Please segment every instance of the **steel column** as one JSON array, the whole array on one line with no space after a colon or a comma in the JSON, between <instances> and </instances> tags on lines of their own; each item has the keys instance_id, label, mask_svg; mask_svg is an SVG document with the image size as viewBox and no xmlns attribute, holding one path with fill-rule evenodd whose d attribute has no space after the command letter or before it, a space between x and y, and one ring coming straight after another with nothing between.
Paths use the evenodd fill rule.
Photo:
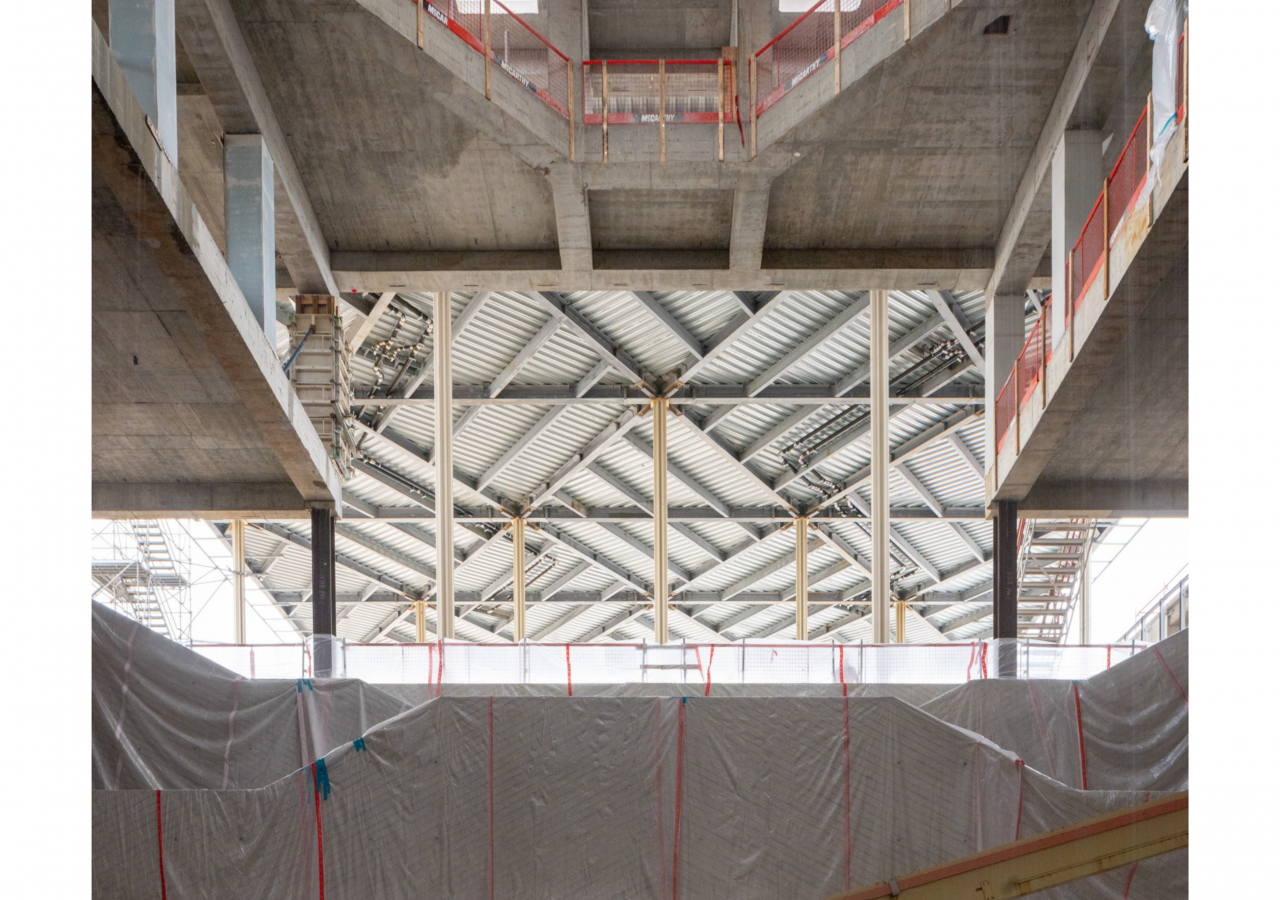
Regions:
<instances>
[{"instance_id":1,"label":"steel column","mask_svg":"<svg viewBox=\"0 0 1280 900\"><path fill-rule=\"evenodd\" d=\"M889 643L889 550L890 532L888 481L890 454L888 423L889 363L888 330L888 292L884 290L871 291L870 341L871 345L871 437L872 595L872 643Z\"/></svg>"},{"instance_id":2,"label":"steel column","mask_svg":"<svg viewBox=\"0 0 1280 900\"><path fill-rule=\"evenodd\" d=\"M808 518L801 516L794 519L795 541L796 593L796 639L801 641L808 640L808 552L809 522Z\"/></svg>"},{"instance_id":3,"label":"steel column","mask_svg":"<svg viewBox=\"0 0 1280 900\"><path fill-rule=\"evenodd\" d=\"M1086 645L1090 643L1091 585L1091 565L1088 553L1082 563L1080 594L1080 612L1081 632L1080 643Z\"/></svg>"},{"instance_id":4,"label":"steel column","mask_svg":"<svg viewBox=\"0 0 1280 900\"><path fill-rule=\"evenodd\" d=\"M668 502L667 493L667 426L668 398L658 397L652 401L653 426L654 564L654 635L656 643L663 644L668 643L668 608L669 594L667 532Z\"/></svg>"},{"instance_id":5,"label":"steel column","mask_svg":"<svg viewBox=\"0 0 1280 900\"><path fill-rule=\"evenodd\" d=\"M336 635L337 614L336 600L335 519L333 509L312 507L311 512L312 590L312 636ZM333 665L331 644L323 639L315 643L314 672L332 672Z\"/></svg>"},{"instance_id":6,"label":"steel column","mask_svg":"<svg viewBox=\"0 0 1280 900\"><path fill-rule=\"evenodd\" d=\"M513 556L513 639L517 644L526 639L526 615L525 541L526 521L522 517L512 518Z\"/></svg>"},{"instance_id":7,"label":"steel column","mask_svg":"<svg viewBox=\"0 0 1280 900\"><path fill-rule=\"evenodd\" d=\"M247 644L246 630L246 582L247 572L245 546L245 520L235 518L231 523L233 559L233 579L235 607L234 612L235 633L234 644Z\"/></svg>"},{"instance_id":8,"label":"steel column","mask_svg":"<svg viewBox=\"0 0 1280 900\"><path fill-rule=\"evenodd\" d=\"M1017 506L1016 501L996 501L996 512L993 522L993 541L994 547L993 570L993 638L1015 640L1018 636L1017 617L1018 595L1018 571ZM1006 651L1002 645L998 651L998 674L1002 677L1014 677L1016 673L1016 653Z\"/></svg>"},{"instance_id":9,"label":"steel column","mask_svg":"<svg viewBox=\"0 0 1280 900\"><path fill-rule=\"evenodd\" d=\"M434 434L435 440L433 456L436 472L435 522L436 526L436 565L437 633L441 639L452 639L454 635L453 539L452 419L451 308L449 291L434 292L433 303L434 376L436 389L434 399Z\"/></svg>"}]
</instances>

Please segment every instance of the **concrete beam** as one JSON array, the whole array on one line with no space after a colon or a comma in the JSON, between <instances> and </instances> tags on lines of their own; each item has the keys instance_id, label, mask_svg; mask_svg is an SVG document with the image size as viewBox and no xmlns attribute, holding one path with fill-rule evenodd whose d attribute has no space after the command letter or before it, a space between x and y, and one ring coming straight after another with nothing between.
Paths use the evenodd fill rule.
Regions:
<instances>
[{"instance_id":1,"label":"concrete beam","mask_svg":"<svg viewBox=\"0 0 1280 900\"><path fill-rule=\"evenodd\" d=\"M273 344L257 322L208 229L179 178L176 169L155 140L142 111L95 24L93 34L94 123L92 145L93 167L114 195L138 234L140 248L166 277L188 313L201 329L203 339L304 501L341 502L340 477L279 364Z\"/></svg>"},{"instance_id":2,"label":"concrete beam","mask_svg":"<svg viewBox=\"0 0 1280 900\"><path fill-rule=\"evenodd\" d=\"M1120 0L1096 0L1091 9L1034 150L1022 177L996 246L992 275L985 286L989 298L999 294L1023 294L1048 245L1050 236L1044 214L1050 209L1046 179L1054 154L1092 68ZM1035 232L1024 234L1033 212L1037 212ZM988 353L992 342L988 337Z\"/></svg>"},{"instance_id":3,"label":"concrete beam","mask_svg":"<svg viewBox=\"0 0 1280 900\"><path fill-rule=\"evenodd\" d=\"M751 178L742 177L738 181L734 191L730 244L729 268L733 270L749 273L760 269L763 255L771 183L770 179L757 177Z\"/></svg>"},{"instance_id":4,"label":"concrete beam","mask_svg":"<svg viewBox=\"0 0 1280 900\"><path fill-rule=\"evenodd\" d=\"M676 290L846 290L851 286L900 290L946 289L956 291L981 290L988 284L992 270L993 252L980 249L954 250L910 249L902 250L798 251L776 256L766 251L762 269L730 270L728 254L718 254L712 266L706 257L677 251L594 251L592 271L564 271L557 251L333 251L334 274L344 288L373 293L389 290L429 292L436 290L472 290L481 285L499 291Z\"/></svg>"},{"instance_id":5,"label":"concrete beam","mask_svg":"<svg viewBox=\"0 0 1280 900\"><path fill-rule=\"evenodd\" d=\"M208 519L219 518L306 519L309 512L296 486L291 482L277 483L111 483L93 482L91 490L92 514L94 518L111 519L199 518Z\"/></svg>"},{"instance_id":6,"label":"concrete beam","mask_svg":"<svg viewBox=\"0 0 1280 900\"><path fill-rule=\"evenodd\" d=\"M271 103L229 0L177 0L177 24L182 44L195 69L224 131L230 134L261 134L275 167L278 190L276 197L276 244L292 280L295 292L328 294L338 297L348 311L353 310L331 272L329 248Z\"/></svg>"},{"instance_id":7,"label":"concrete beam","mask_svg":"<svg viewBox=\"0 0 1280 900\"><path fill-rule=\"evenodd\" d=\"M566 162L556 162L551 165L549 179L554 207L561 270L586 272L592 270L592 239L587 190L584 184L581 168Z\"/></svg>"}]
</instances>

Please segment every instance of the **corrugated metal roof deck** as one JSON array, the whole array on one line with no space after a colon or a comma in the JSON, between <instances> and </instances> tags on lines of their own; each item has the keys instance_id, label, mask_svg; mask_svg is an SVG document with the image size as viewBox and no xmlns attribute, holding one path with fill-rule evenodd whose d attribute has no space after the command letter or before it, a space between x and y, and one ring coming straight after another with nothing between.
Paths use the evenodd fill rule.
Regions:
<instances>
[{"instance_id":1,"label":"corrugated metal roof deck","mask_svg":"<svg viewBox=\"0 0 1280 900\"><path fill-rule=\"evenodd\" d=\"M869 466L869 435L843 441L804 478L791 474L798 457L778 453L825 422L848 423L867 410L863 405L777 403L739 405L704 434L701 422L720 407L710 403L684 405L668 422L668 460L695 484L669 477L670 506L703 512L699 521L671 520L670 565L695 579L684 591L713 596L739 585L755 595L785 594L794 584L794 534L762 521L745 524L719 515L715 508L766 507L785 517L774 490L804 509ZM578 403L562 406L532 402L483 406L455 442L455 503L488 509L494 502L464 485L483 478L494 495L518 502L536 493L562 467L575 467L562 491L585 509L636 508L652 496L651 417L643 414L626 435L608 439L592 470L578 461L581 450L616 422L641 408L623 403ZM825 391L868 363L868 312L847 316L850 307L863 305L866 292L792 291L777 299L738 340L714 350L692 382L745 388L843 313L848 320L777 375L776 383ZM476 385L491 383L554 316L540 298L513 292L494 292L454 338L454 383ZM634 293L617 291L566 293L560 298L610 342L659 379L699 355ZM935 439L890 474L891 505L930 515L930 500L950 510L983 507L983 480L950 438ZM342 526L365 543L338 534L339 552L410 587L430 591L433 581L421 571L434 569L434 520L414 522L419 537L389 523L350 518ZM922 519L895 520L897 534L943 578L942 591L964 590L990 579L990 563L980 562L957 528L989 556L990 530L979 520ZM373 329L351 365L358 391L374 385L373 349L382 341L399 352L382 366L384 391L415 344L414 361L400 384L430 359L430 294L401 294ZM369 463L434 493L432 404L399 407L390 428L423 450L415 454L378 435L359 432ZM652 576L652 527L645 518L611 523L568 517L554 522L555 529L647 584ZM511 381L526 386L574 385L600 365L601 351L565 320ZM651 298L704 350L757 300L720 292L656 292ZM759 612L728 627L725 637L748 637L775 629L794 614L794 604L753 607L725 599L700 612L696 623L677 613L670 621L672 635L702 640L750 608ZM479 591L510 572L510 539L503 535L471 557L456 581L458 591ZM823 594L861 591L866 576L825 543L810 550L810 577L837 568L810 589ZM381 510L420 506L428 498L358 471L343 487L355 500ZM952 403L896 407L890 420L891 444L898 446L967 408ZM932 298L923 291L890 293L890 343L938 317ZM532 553L546 552L531 593L582 566L580 554L531 528L527 542ZM557 639L581 639L639 608L634 603L611 601L577 613L553 632ZM273 591L306 591L310 584L310 562L305 549L288 544L266 578ZM457 632L468 639L501 640L511 632L502 604L475 609ZM929 352L953 336L942 326L891 360L891 375L899 375L930 358ZM893 548L900 565L894 588L912 595L933 585L933 577L900 547ZM553 627L576 607L563 603L529 604L529 633ZM951 433L982 464L983 420L980 408ZM618 582L616 575L593 563L563 588L596 593ZM971 337L982 342L983 292L956 293L951 299L972 325ZM381 630L389 606L346 612L343 633ZM869 557L869 538L859 522L836 520L828 526L859 553ZM815 631L850 615L852 607L815 607L809 618ZM731 461L712 441L739 458L786 421L792 425L752 454L747 469ZM339 566L340 593L359 593L369 579ZM553 419L516 457L496 466L512 446L547 419ZM481 536L458 525L455 546L473 552L484 545ZM641 616L617 627L614 634L639 638L652 626ZM282 542L276 536L256 530L251 549L268 555ZM949 378L956 383L981 383L981 372L959 365ZM450 301L455 317L471 304L475 295L455 292ZM412 640L414 623L408 615L388 637ZM611 368L598 384L629 385L631 377ZM929 618L943 624L960 616L961 603ZM302 523L281 523L305 537ZM931 498L925 499L908 478L915 478ZM455 423L470 408L455 405ZM850 625L835 633L847 640ZM967 625L947 637L966 635Z\"/></svg>"}]
</instances>

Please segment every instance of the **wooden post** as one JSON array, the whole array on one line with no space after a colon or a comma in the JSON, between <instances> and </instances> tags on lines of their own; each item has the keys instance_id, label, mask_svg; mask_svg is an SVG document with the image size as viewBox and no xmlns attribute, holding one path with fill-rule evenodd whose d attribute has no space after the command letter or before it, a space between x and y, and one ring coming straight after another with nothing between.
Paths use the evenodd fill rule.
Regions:
<instances>
[{"instance_id":1,"label":"wooden post","mask_svg":"<svg viewBox=\"0 0 1280 900\"><path fill-rule=\"evenodd\" d=\"M666 118L666 90L665 59L660 59L658 64L659 90L659 126L660 148L660 162L666 162L666 136L665 132Z\"/></svg>"},{"instance_id":2,"label":"wooden post","mask_svg":"<svg viewBox=\"0 0 1280 900\"><path fill-rule=\"evenodd\" d=\"M419 49L424 49L424 6L425 0L418 0L416 21L417 29L417 45Z\"/></svg>"},{"instance_id":3,"label":"wooden post","mask_svg":"<svg viewBox=\"0 0 1280 900\"><path fill-rule=\"evenodd\" d=\"M1182 82L1183 90L1181 100L1183 108L1183 163L1188 162L1189 156L1189 16L1183 26L1182 59Z\"/></svg>"},{"instance_id":4,"label":"wooden post","mask_svg":"<svg viewBox=\"0 0 1280 900\"><path fill-rule=\"evenodd\" d=\"M840 93L841 89L841 0L834 0L833 7L833 30L834 48L833 52L834 58L834 94Z\"/></svg>"},{"instance_id":5,"label":"wooden post","mask_svg":"<svg viewBox=\"0 0 1280 900\"><path fill-rule=\"evenodd\" d=\"M573 88L573 67L570 59L566 59L567 91L569 127L569 157L571 162L576 161L575 145L576 129L575 100Z\"/></svg>"},{"instance_id":6,"label":"wooden post","mask_svg":"<svg viewBox=\"0 0 1280 900\"><path fill-rule=\"evenodd\" d=\"M903 4L904 12L904 43L909 42L911 35L911 0L904 0Z\"/></svg>"},{"instance_id":7,"label":"wooden post","mask_svg":"<svg viewBox=\"0 0 1280 900\"><path fill-rule=\"evenodd\" d=\"M723 102L724 94L724 61L723 57L717 60L717 109L718 131L718 161L724 161L724 106Z\"/></svg>"},{"instance_id":8,"label":"wooden post","mask_svg":"<svg viewBox=\"0 0 1280 900\"><path fill-rule=\"evenodd\" d=\"M1047 351L1048 347L1046 323L1052 322L1048 304L1042 308L1040 320L1040 375L1041 397L1041 410L1045 409L1047 402Z\"/></svg>"},{"instance_id":9,"label":"wooden post","mask_svg":"<svg viewBox=\"0 0 1280 900\"><path fill-rule=\"evenodd\" d=\"M602 156L603 162L608 162L608 118L609 113L608 104L608 86L607 61L601 61L602 81L602 111L601 115L602 129Z\"/></svg>"},{"instance_id":10,"label":"wooden post","mask_svg":"<svg viewBox=\"0 0 1280 900\"><path fill-rule=\"evenodd\" d=\"M751 158L755 159L757 152L757 69L756 58L753 54L749 59L750 120L751 140Z\"/></svg>"},{"instance_id":11,"label":"wooden post","mask_svg":"<svg viewBox=\"0 0 1280 900\"><path fill-rule=\"evenodd\" d=\"M1068 319L1069 337L1069 353L1068 358L1069 362L1074 362L1074 351L1075 347L1074 332L1075 309L1073 298L1074 248L1068 253L1066 287L1067 287L1066 306L1064 313Z\"/></svg>"},{"instance_id":12,"label":"wooden post","mask_svg":"<svg viewBox=\"0 0 1280 900\"><path fill-rule=\"evenodd\" d=\"M518 644L526 639L526 593L524 555L525 557L525 518L516 517L512 519L513 545L513 641Z\"/></svg>"},{"instance_id":13,"label":"wooden post","mask_svg":"<svg viewBox=\"0 0 1280 900\"><path fill-rule=\"evenodd\" d=\"M1103 194L1101 203L1103 239L1102 251L1103 283L1104 288L1103 299L1104 305L1109 298L1110 290L1109 266L1111 241L1109 207L1109 188L1110 178L1104 178Z\"/></svg>"},{"instance_id":14,"label":"wooden post","mask_svg":"<svg viewBox=\"0 0 1280 900\"><path fill-rule=\"evenodd\" d=\"M1021 405L1019 378L1019 364L1021 354L1015 360L1012 376L1013 396L1014 414L1015 418L1014 427L1015 433L1014 454L1016 458L1020 452L1020 413Z\"/></svg>"},{"instance_id":15,"label":"wooden post","mask_svg":"<svg viewBox=\"0 0 1280 900\"><path fill-rule=\"evenodd\" d=\"M483 31L485 89L486 100L491 100L491 0L484 0L483 23Z\"/></svg>"}]
</instances>

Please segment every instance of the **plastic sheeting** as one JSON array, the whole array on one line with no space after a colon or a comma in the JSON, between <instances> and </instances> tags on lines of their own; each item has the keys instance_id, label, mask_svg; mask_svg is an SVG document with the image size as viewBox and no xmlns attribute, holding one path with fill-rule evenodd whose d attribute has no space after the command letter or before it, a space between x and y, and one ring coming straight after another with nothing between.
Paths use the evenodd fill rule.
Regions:
<instances>
[{"instance_id":1,"label":"plastic sheeting","mask_svg":"<svg viewBox=\"0 0 1280 900\"><path fill-rule=\"evenodd\" d=\"M986 680L963 685L921 705L924 710L948 722L984 735L1000 746L1017 753L1030 766L1069 787L1111 790L1185 790L1188 785L1188 632L1182 631L1160 644L1097 675L1080 681L1050 680Z\"/></svg>"},{"instance_id":2,"label":"plastic sheeting","mask_svg":"<svg viewBox=\"0 0 1280 900\"><path fill-rule=\"evenodd\" d=\"M162 879L175 896L336 897L364 896L718 898L816 898L999 845L1037 831L1144 800L1144 792L1077 792L1025 767L1014 754L894 698L482 698L443 697L384 723L310 767L261 789L201 791L101 791L94 796L94 892L99 898L154 894ZM1128 898L1174 896L1180 883L1176 863L1150 861L1149 891L1130 883ZM1115 871L1059 896L1122 897L1125 873Z\"/></svg>"},{"instance_id":3,"label":"plastic sheeting","mask_svg":"<svg viewBox=\"0 0 1280 900\"><path fill-rule=\"evenodd\" d=\"M1177 93L1179 58L1178 42L1187 6L1184 0L1152 0L1145 22L1145 29L1155 45L1152 63L1152 145L1150 155L1151 168L1155 179L1159 179L1160 165L1165 149L1175 130L1178 101Z\"/></svg>"},{"instance_id":4,"label":"plastic sheeting","mask_svg":"<svg viewBox=\"0 0 1280 900\"><path fill-rule=\"evenodd\" d=\"M356 680L247 680L100 604L94 603L92 634L92 719L93 785L95 789L259 787L278 780L408 708L407 702Z\"/></svg>"}]
</instances>

